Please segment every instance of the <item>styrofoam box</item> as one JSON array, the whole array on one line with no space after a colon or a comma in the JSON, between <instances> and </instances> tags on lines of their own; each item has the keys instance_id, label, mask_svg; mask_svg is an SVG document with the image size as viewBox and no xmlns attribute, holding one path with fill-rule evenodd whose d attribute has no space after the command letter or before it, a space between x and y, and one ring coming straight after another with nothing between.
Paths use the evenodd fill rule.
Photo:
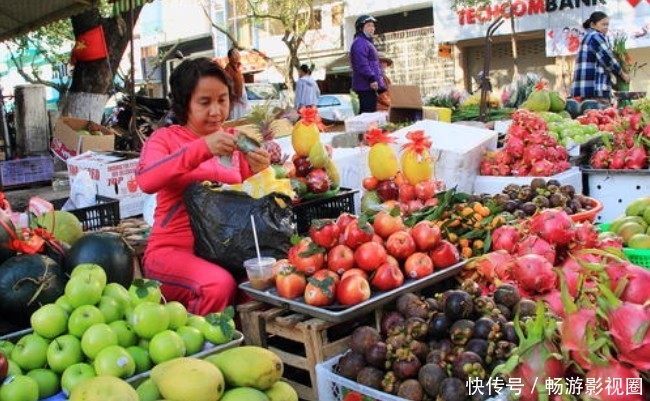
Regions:
<instances>
[{"instance_id":1,"label":"styrofoam box","mask_svg":"<svg viewBox=\"0 0 650 401\"><path fill-rule=\"evenodd\" d=\"M572 185L575 189L576 193L582 193L582 174L579 167L572 167L568 170L550 177L524 177L502 176L477 176L474 185L474 193L479 194L499 194L508 184L528 185L535 178L542 178L546 180L555 179L559 181L563 185Z\"/></svg>"},{"instance_id":2,"label":"styrofoam box","mask_svg":"<svg viewBox=\"0 0 650 401\"><path fill-rule=\"evenodd\" d=\"M611 170L583 168L582 172L586 175L587 181L587 192L590 197L598 199L603 205L603 210L597 217L596 222L610 222L617 217L625 213L626 207L633 201L638 198L650 195L650 170Z\"/></svg>"},{"instance_id":3,"label":"styrofoam box","mask_svg":"<svg viewBox=\"0 0 650 401\"><path fill-rule=\"evenodd\" d=\"M372 124L374 124L379 127L385 125L388 121L388 116L387 112L379 111L380 112L367 113L363 113L346 119L344 123L346 132L364 132L368 130Z\"/></svg>"},{"instance_id":4,"label":"styrofoam box","mask_svg":"<svg viewBox=\"0 0 650 401\"><path fill-rule=\"evenodd\" d=\"M447 188L457 186L458 191L472 193L475 179L479 172L480 163L485 153L496 148L498 135L495 131L481 128L429 120L423 120L397 131L392 135L397 139L394 148L399 152L402 145L408 142L406 136L410 131L423 130L432 142L431 152L435 159L435 177L445 183Z\"/></svg>"}]
</instances>

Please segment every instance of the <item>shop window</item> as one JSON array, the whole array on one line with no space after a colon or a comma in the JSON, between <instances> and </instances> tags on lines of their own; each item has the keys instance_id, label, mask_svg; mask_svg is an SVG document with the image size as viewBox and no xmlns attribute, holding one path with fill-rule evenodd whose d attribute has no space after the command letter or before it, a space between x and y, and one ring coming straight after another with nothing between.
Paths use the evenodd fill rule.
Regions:
<instances>
[{"instance_id":1,"label":"shop window","mask_svg":"<svg viewBox=\"0 0 650 401\"><path fill-rule=\"evenodd\" d=\"M321 29L322 23L322 15L321 10L313 10L311 14L311 21L309 21L309 30L317 30ZM297 15L297 19L300 24L306 24L308 16L308 12L302 12Z\"/></svg>"},{"instance_id":2,"label":"shop window","mask_svg":"<svg viewBox=\"0 0 650 401\"><path fill-rule=\"evenodd\" d=\"M334 26L338 26L342 25L343 21L343 6L343 4L336 5L331 8L331 17L332 25Z\"/></svg>"}]
</instances>

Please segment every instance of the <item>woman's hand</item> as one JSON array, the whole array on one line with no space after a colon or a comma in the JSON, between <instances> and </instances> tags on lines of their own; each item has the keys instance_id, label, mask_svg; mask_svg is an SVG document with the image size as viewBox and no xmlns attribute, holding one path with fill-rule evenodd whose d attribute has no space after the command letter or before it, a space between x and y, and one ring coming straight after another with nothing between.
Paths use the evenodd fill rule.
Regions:
<instances>
[{"instance_id":1,"label":"woman's hand","mask_svg":"<svg viewBox=\"0 0 650 401\"><path fill-rule=\"evenodd\" d=\"M216 156L223 156L232 154L236 147L234 135L221 131L219 131L205 136L205 140L211 153Z\"/></svg>"},{"instance_id":2,"label":"woman's hand","mask_svg":"<svg viewBox=\"0 0 650 401\"><path fill-rule=\"evenodd\" d=\"M371 89L377 91L379 88L378 82L371 82L373 83L369 83L371 84L369 85Z\"/></svg>"},{"instance_id":3,"label":"woman's hand","mask_svg":"<svg viewBox=\"0 0 650 401\"><path fill-rule=\"evenodd\" d=\"M624 72L621 75L621 77L625 82L629 83L631 78L630 75Z\"/></svg>"},{"instance_id":4,"label":"woman's hand","mask_svg":"<svg viewBox=\"0 0 650 401\"><path fill-rule=\"evenodd\" d=\"M261 148L259 148L245 154L245 158L252 172L256 173L270 166L270 157L267 151Z\"/></svg>"}]
</instances>

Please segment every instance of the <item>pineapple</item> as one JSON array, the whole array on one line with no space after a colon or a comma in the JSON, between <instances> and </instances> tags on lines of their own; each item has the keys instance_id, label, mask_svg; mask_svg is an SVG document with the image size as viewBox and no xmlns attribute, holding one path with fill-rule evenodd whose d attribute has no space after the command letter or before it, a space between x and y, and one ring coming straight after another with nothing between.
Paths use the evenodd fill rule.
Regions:
<instances>
[{"instance_id":1,"label":"pineapple","mask_svg":"<svg viewBox=\"0 0 650 401\"><path fill-rule=\"evenodd\" d=\"M279 144L274 140L282 127L280 123L279 125L276 120L277 116L273 113L272 105L268 102L259 106L253 106L249 117L249 121L256 126L262 138L262 147L269 153L271 164L281 164L283 160L282 150Z\"/></svg>"},{"instance_id":2,"label":"pineapple","mask_svg":"<svg viewBox=\"0 0 650 401\"><path fill-rule=\"evenodd\" d=\"M387 132L377 128L371 128L365 135L365 140L371 148L368 157L368 163L371 175L380 181L394 178L399 170L398 159L396 153L390 144L394 142L394 138L390 137Z\"/></svg>"},{"instance_id":3,"label":"pineapple","mask_svg":"<svg viewBox=\"0 0 650 401\"><path fill-rule=\"evenodd\" d=\"M401 162L402 172L411 185L415 185L420 182L430 180L433 175L433 168L434 160L430 152L431 141L424 134L423 130L409 132L406 137L411 141L402 147L403 152Z\"/></svg>"}]
</instances>

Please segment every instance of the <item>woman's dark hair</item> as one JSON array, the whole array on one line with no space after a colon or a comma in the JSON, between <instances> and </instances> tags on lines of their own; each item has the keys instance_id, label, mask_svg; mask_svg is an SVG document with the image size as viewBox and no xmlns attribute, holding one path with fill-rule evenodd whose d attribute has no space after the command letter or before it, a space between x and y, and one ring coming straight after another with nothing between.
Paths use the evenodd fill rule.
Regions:
<instances>
[{"instance_id":1,"label":"woman's dark hair","mask_svg":"<svg viewBox=\"0 0 650 401\"><path fill-rule=\"evenodd\" d=\"M230 58L231 58L231 57L235 50L236 52L237 50L237 48L233 47L229 49L227 53L227 57Z\"/></svg>"},{"instance_id":2,"label":"woman's dark hair","mask_svg":"<svg viewBox=\"0 0 650 401\"><path fill-rule=\"evenodd\" d=\"M583 27L585 30L590 28L592 23L597 23L602 20L609 17L604 12L596 11L598 12L593 12L587 20L583 23Z\"/></svg>"},{"instance_id":3,"label":"woman's dark hair","mask_svg":"<svg viewBox=\"0 0 650 401\"><path fill-rule=\"evenodd\" d=\"M310 67L306 64L302 64L300 67L300 69L303 73L310 74L311 72L311 71Z\"/></svg>"},{"instance_id":4,"label":"woman's dark hair","mask_svg":"<svg viewBox=\"0 0 650 401\"><path fill-rule=\"evenodd\" d=\"M214 61L208 58L198 58L185 60L174 69L169 80L171 90L172 108L180 125L187 124L188 110L192 95L201 77L213 77L224 83L228 87L231 104L233 104L233 93L232 84L230 79L222 68Z\"/></svg>"}]
</instances>

